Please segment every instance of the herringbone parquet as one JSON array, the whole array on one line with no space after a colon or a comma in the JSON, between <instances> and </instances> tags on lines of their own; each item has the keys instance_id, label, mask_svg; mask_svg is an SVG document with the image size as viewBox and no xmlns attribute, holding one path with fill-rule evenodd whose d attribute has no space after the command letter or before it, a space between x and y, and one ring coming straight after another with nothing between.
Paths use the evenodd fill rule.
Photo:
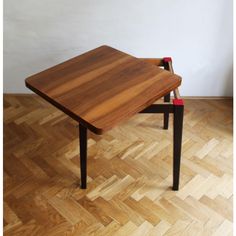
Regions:
<instances>
[{"instance_id":1,"label":"herringbone parquet","mask_svg":"<svg viewBox=\"0 0 236 236\"><path fill-rule=\"evenodd\" d=\"M172 122L168 131L162 129L163 117L159 114L138 114L128 121L101 136L97 136L89 133L88 152L88 190L82 190L78 187L80 175L78 156L78 132L76 123L55 108L36 96L24 96L4 95L4 229L5 235L41 235L46 236L57 235L109 235L113 236L176 235L226 235L232 235L232 100L185 100L185 112L180 191L176 192L171 191L172 179Z\"/></svg>"}]
</instances>

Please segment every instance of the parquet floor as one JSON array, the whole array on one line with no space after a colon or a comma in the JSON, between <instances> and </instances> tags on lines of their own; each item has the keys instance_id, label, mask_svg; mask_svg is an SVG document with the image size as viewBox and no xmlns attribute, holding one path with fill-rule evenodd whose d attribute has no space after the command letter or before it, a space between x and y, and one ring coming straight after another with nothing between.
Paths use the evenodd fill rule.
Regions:
<instances>
[{"instance_id":1,"label":"parquet floor","mask_svg":"<svg viewBox=\"0 0 236 236\"><path fill-rule=\"evenodd\" d=\"M148 114L138 114L128 121L101 136L97 136L89 133L88 168L89 182L87 191L78 188L80 173L78 159L78 131L75 122L59 111L36 96L22 96L4 95L4 231L6 236L21 235L25 236L41 235L46 236L57 235L135 236L156 235L216 235L223 236L232 235L232 207L233 203L232 186L232 100L186 100L184 127L182 164L181 169L181 186L178 192L171 191L172 179L172 122L168 131L162 129L162 115Z\"/></svg>"}]
</instances>

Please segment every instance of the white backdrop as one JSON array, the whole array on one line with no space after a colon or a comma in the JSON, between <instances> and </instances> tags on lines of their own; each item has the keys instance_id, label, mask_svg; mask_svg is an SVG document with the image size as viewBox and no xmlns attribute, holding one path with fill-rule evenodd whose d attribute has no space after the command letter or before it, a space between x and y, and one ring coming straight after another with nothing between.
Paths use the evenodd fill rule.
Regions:
<instances>
[{"instance_id":1,"label":"white backdrop","mask_svg":"<svg viewBox=\"0 0 236 236\"><path fill-rule=\"evenodd\" d=\"M183 96L231 96L233 79L233 12L233 0L227 0L144 0L21 0L4 0L4 92L11 93L21 93L30 92L24 85L24 78L49 67L101 45L106 44L129 53L137 57L158 57L169 56L173 58L175 72L183 77L183 83L180 90Z\"/></svg>"}]
</instances>

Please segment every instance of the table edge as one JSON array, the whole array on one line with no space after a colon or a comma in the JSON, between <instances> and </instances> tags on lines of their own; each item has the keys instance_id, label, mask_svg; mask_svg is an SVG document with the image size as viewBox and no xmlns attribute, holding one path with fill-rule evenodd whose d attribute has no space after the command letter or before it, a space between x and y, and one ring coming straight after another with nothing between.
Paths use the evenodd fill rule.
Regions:
<instances>
[{"instance_id":1,"label":"table edge","mask_svg":"<svg viewBox=\"0 0 236 236\"><path fill-rule=\"evenodd\" d=\"M76 121L80 123L86 127L93 132L97 134L102 134L104 131L104 129L101 129L97 128L84 120L82 118L75 114L65 107L48 96L42 92L38 90L29 84L26 78L25 83L26 87L28 88L44 99L51 104L56 107L63 112L69 116Z\"/></svg>"},{"instance_id":2,"label":"table edge","mask_svg":"<svg viewBox=\"0 0 236 236\"><path fill-rule=\"evenodd\" d=\"M28 83L27 80L28 78L25 79L25 84L27 88L28 88L43 98L51 104L56 107L63 112L69 116L76 121L80 123L90 130L96 134L100 135L109 130L113 128L114 127L101 128L93 126L92 124L87 122L79 116L72 112L68 109L48 96L44 93L35 88ZM117 125L122 122L128 119L134 115L138 113L144 109L152 104L160 98L166 95L169 92L162 92L164 93L158 94L147 102L148 103L143 104L143 106L138 107L136 112L129 115L121 121L117 123ZM180 86L182 81L182 78L178 76L179 80L177 86L171 89L174 89ZM169 91L170 92L173 90Z\"/></svg>"}]
</instances>

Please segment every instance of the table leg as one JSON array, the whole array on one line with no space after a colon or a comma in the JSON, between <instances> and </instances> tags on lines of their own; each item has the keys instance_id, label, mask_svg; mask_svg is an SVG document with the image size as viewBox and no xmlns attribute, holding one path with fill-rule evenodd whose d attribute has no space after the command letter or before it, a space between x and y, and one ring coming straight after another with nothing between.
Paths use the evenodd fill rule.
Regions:
<instances>
[{"instance_id":1,"label":"table leg","mask_svg":"<svg viewBox=\"0 0 236 236\"><path fill-rule=\"evenodd\" d=\"M181 155L182 137L183 123L184 107L183 100L181 99L174 99L173 101L174 109L173 118L174 116L173 128L174 132L173 137L174 144L173 145L173 190L178 190L179 188L179 183L180 167Z\"/></svg>"},{"instance_id":2,"label":"table leg","mask_svg":"<svg viewBox=\"0 0 236 236\"><path fill-rule=\"evenodd\" d=\"M167 129L168 129L169 121L169 112L167 111L168 112L164 112L164 127L162 128ZM170 102L170 94L166 94L168 95L164 96L164 102Z\"/></svg>"},{"instance_id":3,"label":"table leg","mask_svg":"<svg viewBox=\"0 0 236 236\"><path fill-rule=\"evenodd\" d=\"M169 57L164 57L163 60L164 65L164 69L170 71L172 74L173 72L171 71L170 64L171 62L172 64L172 59ZM168 129L169 123L169 113L165 112L164 115L164 127L163 127L164 129ZM164 97L164 102L170 102L170 93L165 96Z\"/></svg>"},{"instance_id":4,"label":"table leg","mask_svg":"<svg viewBox=\"0 0 236 236\"><path fill-rule=\"evenodd\" d=\"M86 189L87 185L87 128L80 124L79 125L79 133L80 151L80 161L81 179L81 187L82 189Z\"/></svg>"}]
</instances>

